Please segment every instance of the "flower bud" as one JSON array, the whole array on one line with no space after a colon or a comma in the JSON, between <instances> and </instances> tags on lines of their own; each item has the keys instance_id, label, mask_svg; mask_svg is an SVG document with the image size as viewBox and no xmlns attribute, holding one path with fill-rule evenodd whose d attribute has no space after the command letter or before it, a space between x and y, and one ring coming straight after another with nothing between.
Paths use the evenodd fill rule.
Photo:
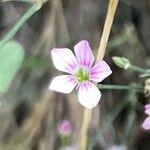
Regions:
<instances>
[{"instance_id":1,"label":"flower bud","mask_svg":"<svg viewBox=\"0 0 150 150\"><path fill-rule=\"evenodd\" d=\"M119 67L124 69L128 69L130 65L130 61L127 59L123 57L120 57L116 56L112 58L115 64Z\"/></svg>"},{"instance_id":2,"label":"flower bud","mask_svg":"<svg viewBox=\"0 0 150 150\"><path fill-rule=\"evenodd\" d=\"M61 121L58 125L58 131L60 135L65 136L69 136L71 134L72 130L71 124L69 120L65 119Z\"/></svg>"}]
</instances>

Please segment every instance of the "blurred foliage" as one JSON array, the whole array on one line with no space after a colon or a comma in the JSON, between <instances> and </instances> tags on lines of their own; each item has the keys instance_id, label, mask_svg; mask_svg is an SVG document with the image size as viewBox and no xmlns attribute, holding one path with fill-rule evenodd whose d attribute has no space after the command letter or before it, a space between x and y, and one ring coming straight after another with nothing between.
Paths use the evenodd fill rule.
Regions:
<instances>
[{"instance_id":1,"label":"blurred foliage","mask_svg":"<svg viewBox=\"0 0 150 150\"><path fill-rule=\"evenodd\" d=\"M38 57L37 58L32 56L26 56L25 61L24 59L23 66L24 68L35 69L41 70L41 69L45 70L49 68L50 66L49 59L47 58L48 59L44 58Z\"/></svg>"}]
</instances>

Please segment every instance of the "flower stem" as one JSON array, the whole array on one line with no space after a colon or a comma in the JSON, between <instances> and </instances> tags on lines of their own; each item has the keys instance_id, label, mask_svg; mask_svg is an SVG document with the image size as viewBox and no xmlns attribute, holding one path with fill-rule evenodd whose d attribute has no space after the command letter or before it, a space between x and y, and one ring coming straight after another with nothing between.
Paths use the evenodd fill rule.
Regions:
<instances>
[{"instance_id":1,"label":"flower stem","mask_svg":"<svg viewBox=\"0 0 150 150\"><path fill-rule=\"evenodd\" d=\"M137 72L141 73L145 73L150 74L150 69L144 69L137 66L131 65L130 64L129 69L130 69Z\"/></svg>"},{"instance_id":2,"label":"flower stem","mask_svg":"<svg viewBox=\"0 0 150 150\"><path fill-rule=\"evenodd\" d=\"M108 40L110 32L114 18L114 17L119 0L110 0L109 3L109 4L108 8L105 22L103 31L101 39L100 44L98 51L97 57L97 61L102 60L104 56L106 47L107 45ZM84 113L84 117L82 126L81 131L80 149L81 150L86 150L87 146L87 134L90 122L91 122L92 113L92 109L85 108Z\"/></svg>"},{"instance_id":3,"label":"flower stem","mask_svg":"<svg viewBox=\"0 0 150 150\"><path fill-rule=\"evenodd\" d=\"M17 32L24 24L38 9L39 11L39 5L40 4L36 3L32 5L29 9L21 18L12 28L4 37L3 40L0 41L0 49L10 40L13 38L13 37ZM47 1L48 0L45 0L43 3Z\"/></svg>"},{"instance_id":4,"label":"flower stem","mask_svg":"<svg viewBox=\"0 0 150 150\"><path fill-rule=\"evenodd\" d=\"M99 84L97 85L99 89L107 89L120 90L132 90L137 91L141 91L144 89L139 85L109 85Z\"/></svg>"}]
</instances>

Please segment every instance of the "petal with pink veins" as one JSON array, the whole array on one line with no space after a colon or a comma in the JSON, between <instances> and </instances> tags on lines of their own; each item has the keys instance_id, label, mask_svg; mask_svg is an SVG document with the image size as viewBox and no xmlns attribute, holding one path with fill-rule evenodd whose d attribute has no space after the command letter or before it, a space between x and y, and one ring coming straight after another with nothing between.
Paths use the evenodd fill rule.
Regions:
<instances>
[{"instance_id":1,"label":"petal with pink veins","mask_svg":"<svg viewBox=\"0 0 150 150\"><path fill-rule=\"evenodd\" d=\"M89 45L88 41L84 40L82 41L81 41L74 46L74 50L77 58L81 65L87 68L91 68L92 65L94 61L94 57L91 49Z\"/></svg>"},{"instance_id":2,"label":"petal with pink veins","mask_svg":"<svg viewBox=\"0 0 150 150\"><path fill-rule=\"evenodd\" d=\"M54 65L58 70L72 74L73 74L75 69L76 69L78 65L76 57L74 55L70 49L64 48L54 48L53 50L52 48L51 55L52 53L52 58Z\"/></svg>"},{"instance_id":3,"label":"petal with pink veins","mask_svg":"<svg viewBox=\"0 0 150 150\"><path fill-rule=\"evenodd\" d=\"M75 77L72 75L59 75L61 76L56 76L52 81L49 87L49 89L55 91L63 93L68 93L72 92L72 91L75 87L77 84Z\"/></svg>"},{"instance_id":4,"label":"petal with pink veins","mask_svg":"<svg viewBox=\"0 0 150 150\"><path fill-rule=\"evenodd\" d=\"M112 72L108 64L104 61L101 61L99 62L92 67L90 71L90 80L94 81L95 82L101 82L102 81L112 73Z\"/></svg>"},{"instance_id":5,"label":"petal with pink veins","mask_svg":"<svg viewBox=\"0 0 150 150\"><path fill-rule=\"evenodd\" d=\"M144 120L144 121L142 125L142 127L146 130L150 129L150 116L148 117Z\"/></svg>"},{"instance_id":6,"label":"petal with pink veins","mask_svg":"<svg viewBox=\"0 0 150 150\"><path fill-rule=\"evenodd\" d=\"M78 97L79 101L79 103L85 107L90 109L96 106L98 103L101 97L101 94L99 90L94 84L89 81L84 81L86 82L81 83L79 87Z\"/></svg>"}]
</instances>

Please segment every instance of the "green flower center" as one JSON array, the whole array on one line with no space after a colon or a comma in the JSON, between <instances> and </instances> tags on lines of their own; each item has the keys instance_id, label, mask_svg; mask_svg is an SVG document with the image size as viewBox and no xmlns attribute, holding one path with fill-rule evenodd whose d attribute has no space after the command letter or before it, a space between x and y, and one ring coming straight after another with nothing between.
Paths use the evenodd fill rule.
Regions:
<instances>
[{"instance_id":1,"label":"green flower center","mask_svg":"<svg viewBox=\"0 0 150 150\"><path fill-rule=\"evenodd\" d=\"M75 75L76 79L81 82L84 81L89 80L89 72L88 71L81 68L80 68L76 71Z\"/></svg>"}]
</instances>

